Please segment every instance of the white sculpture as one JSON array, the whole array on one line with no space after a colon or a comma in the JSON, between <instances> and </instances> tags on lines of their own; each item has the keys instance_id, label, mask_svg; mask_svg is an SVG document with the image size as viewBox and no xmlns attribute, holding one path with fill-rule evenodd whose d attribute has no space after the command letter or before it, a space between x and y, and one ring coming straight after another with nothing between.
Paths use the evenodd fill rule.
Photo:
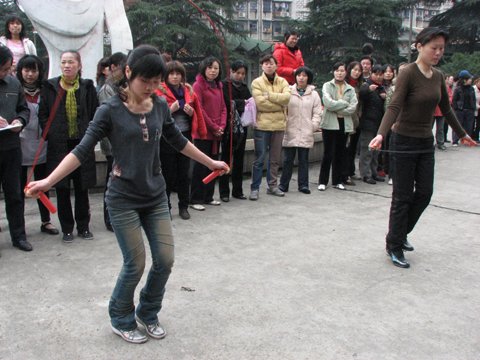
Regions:
<instances>
[{"instance_id":1,"label":"white sculpture","mask_svg":"<svg viewBox=\"0 0 480 360\"><path fill-rule=\"evenodd\" d=\"M122 0L18 0L18 4L30 19L35 29L43 40L49 54L49 78L61 75L60 58L63 51L70 50L77 50L82 56L82 78L95 79L97 64L103 55L104 22L105 18L110 37L112 53L119 52L127 53L134 47L130 28Z\"/></svg>"}]
</instances>

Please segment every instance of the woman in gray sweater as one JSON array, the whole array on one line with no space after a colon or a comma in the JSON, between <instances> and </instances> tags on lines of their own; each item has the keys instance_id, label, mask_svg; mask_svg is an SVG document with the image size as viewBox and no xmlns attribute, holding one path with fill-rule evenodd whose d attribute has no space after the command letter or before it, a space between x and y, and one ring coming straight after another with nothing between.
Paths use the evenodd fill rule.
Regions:
<instances>
[{"instance_id":1,"label":"woman in gray sweater","mask_svg":"<svg viewBox=\"0 0 480 360\"><path fill-rule=\"evenodd\" d=\"M147 341L147 336L137 328L137 322L141 324L149 336L156 339L164 338L166 333L159 321L157 315L161 308L166 283L169 277L174 260L174 246L171 222L159 156L159 144L162 134L174 148L213 170L220 169L223 173L229 170L224 162L212 160L197 149L183 136L172 120L167 102L154 94L165 70L165 65L158 50L148 45L142 45L133 50L128 58L125 73L127 87L120 93L105 101L97 111L94 118L81 142L46 179L31 183L27 195L37 198L54 184L77 168L97 142L106 136L110 140L114 162L106 196L106 200L115 235L123 254L124 262L109 304L112 331L128 342L143 343ZM140 227L145 231L152 255L152 264L146 284L140 293L139 304L135 312L134 292L142 276L145 265L145 247Z\"/></svg>"}]
</instances>

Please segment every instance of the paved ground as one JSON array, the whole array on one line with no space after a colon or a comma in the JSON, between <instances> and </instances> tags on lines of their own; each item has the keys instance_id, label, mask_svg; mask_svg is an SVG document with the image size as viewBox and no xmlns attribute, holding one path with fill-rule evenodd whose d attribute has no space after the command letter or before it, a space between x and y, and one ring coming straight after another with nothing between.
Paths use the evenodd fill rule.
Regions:
<instances>
[{"instance_id":1,"label":"paved ground","mask_svg":"<svg viewBox=\"0 0 480 360\"><path fill-rule=\"evenodd\" d=\"M169 334L164 340L150 340L144 345L129 345L110 331L107 304L121 266L121 254L112 233L107 232L103 225L100 194L91 195L93 242L76 238L74 244L64 244L59 237L39 233L39 218L35 202L28 200L26 215L28 237L34 247L34 252L24 253L11 246L2 203L0 247L0 359L384 359L480 359L480 287L479 283L480 257L480 192L478 188L478 175L480 171L480 149L450 148L446 153L437 152L436 185L432 203L409 238L416 250L406 256L412 266L408 269L395 268L384 252L384 238L387 227L391 187L384 182L374 186L360 183L344 192L329 187L323 194L316 190L319 166L311 166L311 196L298 193L294 181L285 198L266 196L264 182L258 202L234 200L219 207L209 207L202 213L191 210L192 220L182 221L174 207L173 225L176 237L176 261L160 317ZM243 182L248 195L249 181ZM183 286L195 291L184 291Z\"/></svg>"}]
</instances>

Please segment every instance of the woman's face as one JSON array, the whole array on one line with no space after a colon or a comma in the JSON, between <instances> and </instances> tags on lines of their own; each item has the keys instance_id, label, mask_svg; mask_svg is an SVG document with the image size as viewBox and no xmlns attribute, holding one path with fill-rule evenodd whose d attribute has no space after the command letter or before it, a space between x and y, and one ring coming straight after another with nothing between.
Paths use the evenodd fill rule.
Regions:
<instances>
[{"instance_id":1,"label":"woman's face","mask_svg":"<svg viewBox=\"0 0 480 360\"><path fill-rule=\"evenodd\" d=\"M114 80L117 81L124 78L124 73L121 65L115 65L113 64L109 67L111 68L110 73L113 77Z\"/></svg>"},{"instance_id":2,"label":"woman's face","mask_svg":"<svg viewBox=\"0 0 480 360\"><path fill-rule=\"evenodd\" d=\"M286 45L291 48L295 47L298 41L298 36L296 35L290 35L290 36L286 41Z\"/></svg>"},{"instance_id":3,"label":"woman's face","mask_svg":"<svg viewBox=\"0 0 480 360\"><path fill-rule=\"evenodd\" d=\"M161 74L160 76L151 78L146 78L141 76L137 76L132 80L129 81L128 87L129 91L133 96L142 100L148 99L155 91L161 83ZM127 78L130 78L131 71L127 65L126 70L126 74Z\"/></svg>"},{"instance_id":4,"label":"woman's face","mask_svg":"<svg viewBox=\"0 0 480 360\"><path fill-rule=\"evenodd\" d=\"M418 59L422 62L428 65L433 66L437 65L444 52L445 48L445 40L442 36L438 36L432 40L424 45L417 44L417 49L419 53Z\"/></svg>"},{"instance_id":5,"label":"woman's face","mask_svg":"<svg viewBox=\"0 0 480 360\"><path fill-rule=\"evenodd\" d=\"M9 30L12 35L17 34L15 35L19 35L22 29L22 26L19 20L15 19L15 20L9 23Z\"/></svg>"},{"instance_id":6,"label":"woman's face","mask_svg":"<svg viewBox=\"0 0 480 360\"><path fill-rule=\"evenodd\" d=\"M230 68L230 72L233 78L237 81L238 81L242 82L244 79L246 75L246 71L244 67L242 67L234 71L231 69Z\"/></svg>"},{"instance_id":7,"label":"woman's face","mask_svg":"<svg viewBox=\"0 0 480 360\"><path fill-rule=\"evenodd\" d=\"M466 79L465 82L466 85L472 85L473 82L473 78L468 78L470 79Z\"/></svg>"},{"instance_id":8,"label":"woman's face","mask_svg":"<svg viewBox=\"0 0 480 360\"><path fill-rule=\"evenodd\" d=\"M277 65L273 59L268 59L270 60L263 63L262 64L262 70L268 75L273 75L275 72L277 68Z\"/></svg>"},{"instance_id":9,"label":"woman's face","mask_svg":"<svg viewBox=\"0 0 480 360\"><path fill-rule=\"evenodd\" d=\"M339 82L343 82L345 80L346 74L345 66L341 66L336 70L334 70L334 74L335 80Z\"/></svg>"},{"instance_id":10,"label":"woman's face","mask_svg":"<svg viewBox=\"0 0 480 360\"><path fill-rule=\"evenodd\" d=\"M174 71L168 75L167 82L170 85L176 88L178 88L180 84L182 81L182 76L180 72Z\"/></svg>"},{"instance_id":11,"label":"woman's face","mask_svg":"<svg viewBox=\"0 0 480 360\"><path fill-rule=\"evenodd\" d=\"M384 80L392 80L394 76L394 74L393 70L389 67L388 66L384 73Z\"/></svg>"},{"instance_id":12,"label":"woman's face","mask_svg":"<svg viewBox=\"0 0 480 360\"><path fill-rule=\"evenodd\" d=\"M358 80L363 73L362 68L360 65L355 65L353 69L351 69L350 77L355 80Z\"/></svg>"},{"instance_id":13,"label":"woman's face","mask_svg":"<svg viewBox=\"0 0 480 360\"><path fill-rule=\"evenodd\" d=\"M296 78L297 86L303 89L307 87L308 81L308 75L304 71L302 72L296 76Z\"/></svg>"},{"instance_id":14,"label":"woman's face","mask_svg":"<svg viewBox=\"0 0 480 360\"><path fill-rule=\"evenodd\" d=\"M35 69L23 68L22 69L22 77L24 81L28 84L33 84L37 81L39 76L39 72L37 67L37 65Z\"/></svg>"},{"instance_id":15,"label":"woman's face","mask_svg":"<svg viewBox=\"0 0 480 360\"><path fill-rule=\"evenodd\" d=\"M447 85L452 86L454 83L454 78L453 76L449 76L447 80Z\"/></svg>"},{"instance_id":16,"label":"woman's face","mask_svg":"<svg viewBox=\"0 0 480 360\"><path fill-rule=\"evenodd\" d=\"M67 52L62 55L61 58L60 62L60 66L62 73L67 79L71 80L75 78L81 68L81 64L73 53Z\"/></svg>"},{"instance_id":17,"label":"woman's face","mask_svg":"<svg viewBox=\"0 0 480 360\"><path fill-rule=\"evenodd\" d=\"M205 76L208 82L209 81L215 81L215 80L218 76L220 70L220 66L218 62L215 61L211 64L213 65L208 66L205 71Z\"/></svg>"}]
</instances>

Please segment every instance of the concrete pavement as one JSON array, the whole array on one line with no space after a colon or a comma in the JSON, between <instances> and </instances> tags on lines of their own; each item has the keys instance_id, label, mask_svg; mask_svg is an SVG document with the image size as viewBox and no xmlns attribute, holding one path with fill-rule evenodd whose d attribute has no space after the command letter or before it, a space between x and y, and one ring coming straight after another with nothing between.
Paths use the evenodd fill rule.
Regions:
<instances>
[{"instance_id":1,"label":"concrete pavement","mask_svg":"<svg viewBox=\"0 0 480 360\"><path fill-rule=\"evenodd\" d=\"M93 242L76 237L73 244L62 243L61 237L40 233L40 221L36 204L29 198L26 210L27 233L34 250L28 254L12 247L1 201L0 266L0 359L244 359L480 359L480 278L480 193L478 183L480 168L480 148L449 147L447 152L436 152L435 192L431 203L409 238L416 251L406 254L411 269L398 269L384 253L391 189L386 183L371 185L361 182L344 192L327 187L325 192L317 192L319 164L310 167L311 196L299 193L294 180L284 199L266 195L264 177L258 202L233 200L218 207L208 206L205 212L191 211L191 221L180 220L176 205L172 211L176 246L176 261L169 281L160 319L169 334L162 340L151 339L144 345L128 344L110 331L107 305L123 260L114 236L103 225L102 194L91 194ZM244 180L244 191L248 197L250 180ZM59 226L55 215L52 223Z\"/></svg>"}]
</instances>

